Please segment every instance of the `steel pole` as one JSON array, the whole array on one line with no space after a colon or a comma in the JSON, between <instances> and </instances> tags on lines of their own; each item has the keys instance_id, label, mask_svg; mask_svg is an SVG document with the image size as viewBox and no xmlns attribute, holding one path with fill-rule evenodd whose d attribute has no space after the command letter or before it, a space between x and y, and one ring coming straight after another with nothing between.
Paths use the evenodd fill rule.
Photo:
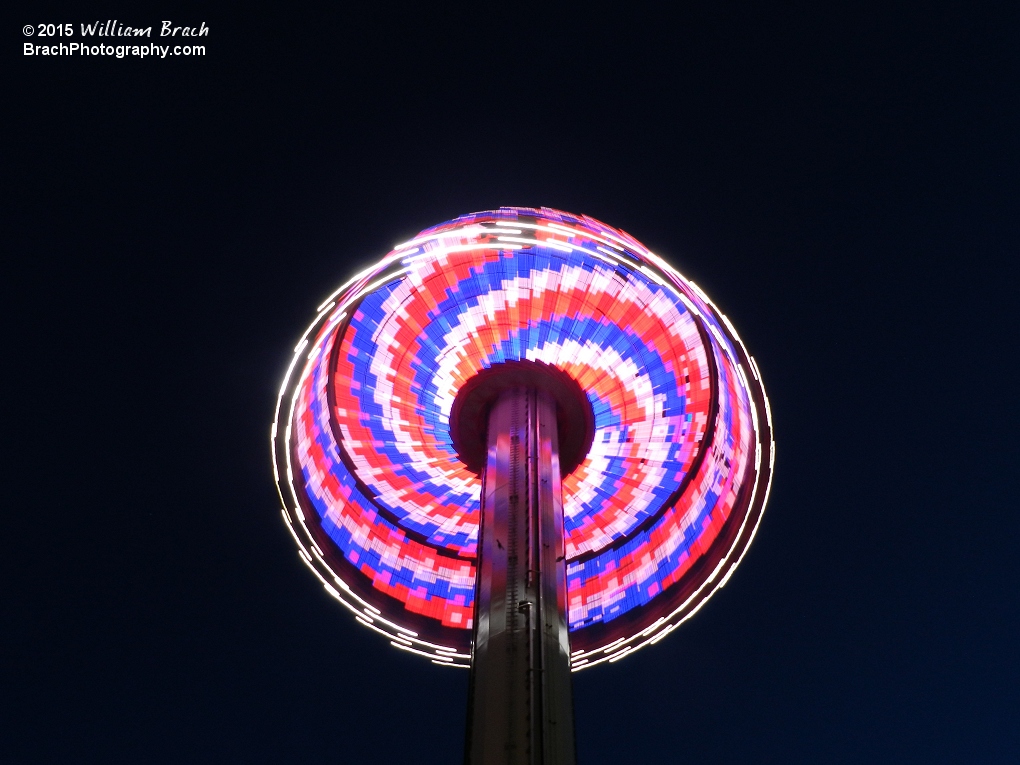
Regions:
<instances>
[{"instance_id":1,"label":"steel pole","mask_svg":"<svg viewBox=\"0 0 1020 765\"><path fill-rule=\"evenodd\" d=\"M506 390L492 407L488 422L488 456L483 476L477 585L465 759L467 765L575 765L575 746L568 635L562 499L555 403L546 392L531 387Z\"/></svg>"}]
</instances>

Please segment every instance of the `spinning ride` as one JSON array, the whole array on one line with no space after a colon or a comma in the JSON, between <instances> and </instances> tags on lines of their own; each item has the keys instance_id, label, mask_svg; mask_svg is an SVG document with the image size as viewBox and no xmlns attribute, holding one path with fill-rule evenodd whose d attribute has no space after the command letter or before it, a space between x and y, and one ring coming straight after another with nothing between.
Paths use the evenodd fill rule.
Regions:
<instances>
[{"instance_id":1,"label":"spinning ride","mask_svg":"<svg viewBox=\"0 0 1020 765\"><path fill-rule=\"evenodd\" d=\"M394 646L447 666L472 667L468 759L477 761L573 762L573 730L569 672L620 659L665 637L726 583L755 534L768 494L774 455L769 408L756 366L728 321L699 289L629 235L591 218L544 208L505 208L463 216L424 231L333 293L301 338L281 390L272 432L274 468L286 522L308 567L361 624L386 636Z\"/></svg>"}]
</instances>

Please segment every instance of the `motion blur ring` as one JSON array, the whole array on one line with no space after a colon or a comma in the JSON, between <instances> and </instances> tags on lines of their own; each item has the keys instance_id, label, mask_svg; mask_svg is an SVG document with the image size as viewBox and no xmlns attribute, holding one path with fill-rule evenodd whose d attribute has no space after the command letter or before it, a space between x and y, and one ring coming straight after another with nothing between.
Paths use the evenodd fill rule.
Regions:
<instances>
[{"instance_id":1,"label":"motion blur ring","mask_svg":"<svg viewBox=\"0 0 1020 765\"><path fill-rule=\"evenodd\" d=\"M552 392L558 405L571 661L574 670L613 660L664 637L726 582L753 538L767 499L774 457L770 412L758 369L728 321L698 288L631 236L591 218L545 208L503 208L464 216L425 230L344 285L325 301L299 343L281 390L272 431L274 467L286 521L300 547L302 560L362 624L389 637L394 645L451 666L467 666L473 625L484 413L509 370Z\"/></svg>"}]
</instances>

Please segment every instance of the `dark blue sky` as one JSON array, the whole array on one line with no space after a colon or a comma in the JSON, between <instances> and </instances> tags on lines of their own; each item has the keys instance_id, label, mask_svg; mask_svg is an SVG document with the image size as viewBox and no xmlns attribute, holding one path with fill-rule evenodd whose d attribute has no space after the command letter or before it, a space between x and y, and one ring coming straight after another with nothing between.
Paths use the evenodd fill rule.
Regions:
<instances>
[{"instance_id":1,"label":"dark blue sky","mask_svg":"<svg viewBox=\"0 0 1020 765\"><path fill-rule=\"evenodd\" d=\"M427 225L497 205L546 205L592 215L631 233L696 280L731 318L758 362L772 402L777 443L776 480L759 535L738 572L695 618L653 649L575 677L579 763L1015 763L1020 746L1020 583L1017 420L1018 80L1017 12L1006 4L736 5L547 10L523 6L363 11L252 7L232 17L186 6L162 15L211 28L205 58L152 60L22 57L23 24L95 19L22 7L8 25L8 196L4 277L7 486L0 563L0 763L459 762L468 677L397 652L348 617L303 568L278 514L267 443L275 395L294 342L323 297L353 272ZM158 28L163 16L137 9L87 13Z\"/></svg>"}]
</instances>

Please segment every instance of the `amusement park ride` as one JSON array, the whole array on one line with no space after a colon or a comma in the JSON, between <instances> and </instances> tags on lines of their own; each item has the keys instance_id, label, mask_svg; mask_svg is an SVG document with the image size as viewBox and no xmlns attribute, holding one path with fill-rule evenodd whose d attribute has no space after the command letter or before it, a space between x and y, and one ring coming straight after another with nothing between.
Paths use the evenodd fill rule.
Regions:
<instances>
[{"instance_id":1,"label":"amusement park ride","mask_svg":"<svg viewBox=\"0 0 1020 765\"><path fill-rule=\"evenodd\" d=\"M394 647L470 673L466 763L572 764L575 760L571 673L618 660L663 639L727 582L755 535L768 495L774 458L770 411L758 370L729 322L700 289L629 235L591 218L544 208L504 208L464 216L426 230L332 293L300 340L280 392L272 433L273 464L286 524L305 563L328 591L366 627L386 637Z\"/></svg>"}]
</instances>

